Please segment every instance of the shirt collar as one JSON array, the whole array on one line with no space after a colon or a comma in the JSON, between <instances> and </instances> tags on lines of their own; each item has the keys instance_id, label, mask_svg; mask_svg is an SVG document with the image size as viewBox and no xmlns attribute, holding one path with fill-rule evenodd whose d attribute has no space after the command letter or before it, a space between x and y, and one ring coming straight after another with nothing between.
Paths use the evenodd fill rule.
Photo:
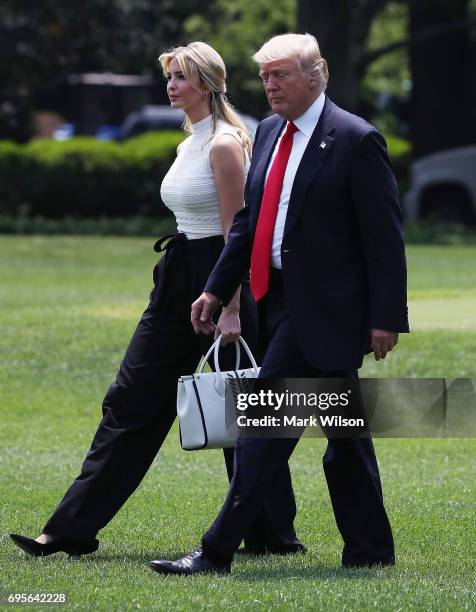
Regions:
<instances>
[{"instance_id":1,"label":"shirt collar","mask_svg":"<svg viewBox=\"0 0 476 612\"><path fill-rule=\"evenodd\" d=\"M299 130L306 136L310 137L312 134L320 118L325 102L325 95L323 91L321 93L306 111L298 118L293 122Z\"/></svg>"}]
</instances>

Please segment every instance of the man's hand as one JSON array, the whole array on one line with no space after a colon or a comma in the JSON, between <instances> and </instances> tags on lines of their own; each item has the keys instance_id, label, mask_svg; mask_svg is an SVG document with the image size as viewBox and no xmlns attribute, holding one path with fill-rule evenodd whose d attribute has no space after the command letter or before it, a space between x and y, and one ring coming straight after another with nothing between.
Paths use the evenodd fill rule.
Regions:
<instances>
[{"instance_id":1,"label":"man's hand","mask_svg":"<svg viewBox=\"0 0 476 612\"><path fill-rule=\"evenodd\" d=\"M191 305L191 322L196 334L202 333L210 336L215 330L215 325L212 319L212 315L218 307L220 303L217 297L210 293L205 292Z\"/></svg>"},{"instance_id":2,"label":"man's hand","mask_svg":"<svg viewBox=\"0 0 476 612\"><path fill-rule=\"evenodd\" d=\"M394 346L398 343L398 333L377 329L371 329L371 347L374 353L375 359L378 361L385 358L388 352L392 350Z\"/></svg>"}]
</instances>

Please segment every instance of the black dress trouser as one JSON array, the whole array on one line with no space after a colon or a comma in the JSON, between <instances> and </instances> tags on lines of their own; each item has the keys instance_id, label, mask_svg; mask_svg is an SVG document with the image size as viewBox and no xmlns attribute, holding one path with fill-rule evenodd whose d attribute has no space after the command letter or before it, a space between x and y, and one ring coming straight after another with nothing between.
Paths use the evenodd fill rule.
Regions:
<instances>
[{"instance_id":1,"label":"black dress trouser","mask_svg":"<svg viewBox=\"0 0 476 612\"><path fill-rule=\"evenodd\" d=\"M108 390L103 403L103 416L81 470L44 528L45 533L64 536L78 540L92 539L110 521L141 482L176 418L177 377L195 372L201 357L210 346L213 338L195 334L190 321L190 304L199 296L224 244L221 236L187 241L183 233L171 238L165 249L167 253L154 268L154 284L149 303L136 329L120 367L116 380ZM284 546L298 542L293 525L296 509L289 468L285 463L276 487L271 489L261 511L256 514L245 536L245 545L258 548L264 545ZM242 286L240 315L243 335L252 349L256 348L256 311L247 283ZM229 344L220 351L220 366L225 370L235 368L234 346ZM224 453L229 479L233 473L234 449L225 449ZM162 250L160 240L156 245L156 250Z\"/></svg>"},{"instance_id":2,"label":"black dress trouser","mask_svg":"<svg viewBox=\"0 0 476 612\"><path fill-rule=\"evenodd\" d=\"M355 566L378 563L394 564L394 546L392 532L384 506L378 466L371 438L330 438L323 459L323 465L337 525L344 542L342 563L347 566ZM298 438L253 438L239 437L235 449L235 471L225 503L211 527L203 537L202 545L212 555L231 561L241 539L261 507L268 491L279 483L282 468L287 465L288 460L298 442ZM298 345L290 320L284 293L281 271L272 271L269 293L260 301L259 327L268 337L268 348L263 360L260 374L261 378L276 378L293 377L351 378L355 380L358 376L356 371L328 371L318 370L306 361Z\"/></svg>"}]
</instances>

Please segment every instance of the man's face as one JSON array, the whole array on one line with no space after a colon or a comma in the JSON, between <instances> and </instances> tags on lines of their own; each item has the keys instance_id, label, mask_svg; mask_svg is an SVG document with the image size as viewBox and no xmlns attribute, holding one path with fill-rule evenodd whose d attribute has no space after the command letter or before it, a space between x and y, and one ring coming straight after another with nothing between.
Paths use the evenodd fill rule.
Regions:
<instances>
[{"instance_id":1,"label":"man's face","mask_svg":"<svg viewBox=\"0 0 476 612\"><path fill-rule=\"evenodd\" d=\"M319 93L319 85L316 79L303 74L299 69L297 56L261 64L259 74L262 80L269 103L273 111L289 121L296 119L302 115L317 97Z\"/></svg>"}]
</instances>

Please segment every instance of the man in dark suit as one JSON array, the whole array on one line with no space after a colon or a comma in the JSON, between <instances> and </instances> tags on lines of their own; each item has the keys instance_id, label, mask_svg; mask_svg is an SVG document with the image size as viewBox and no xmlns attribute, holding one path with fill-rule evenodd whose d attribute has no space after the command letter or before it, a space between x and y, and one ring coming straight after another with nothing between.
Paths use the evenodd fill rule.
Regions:
<instances>
[{"instance_id":1,"label":"man in dark suit","mask_svg":"<svg viewBox=\"0 0 476 612\"><path fill-rule=\"evenodd\" d=\"M396 185L382 136L372 125L334 105L324 94L328 73L315 38L310 35L285 34L269 40L255 56L272 110L276 113L259 124L246 189L246 206L236 215L227 244L199 299L192 306L192 322L196 332L213 333L212 314L221 302L226 305L251 266L251 287L258 304L262 329L268 343L260 374L262 378L298 377L357 378L364 354L373 350L376 360L383 359L396 344L399 332L409 332L406 301L406 269L401 214ZM342 565L352 567L395 563L392 533L384 506L376 457L370 438L330 438L322 461L338 528L344 541ZM190 574L212 571L226 573L248 525L266 501L266 493L292 453L298 439L261 439L240 437L236 446L234 475L224 506L203 538L201 548L177 561L151 561L151 568L161 573Z\"/></svg>"}]
</instances>

